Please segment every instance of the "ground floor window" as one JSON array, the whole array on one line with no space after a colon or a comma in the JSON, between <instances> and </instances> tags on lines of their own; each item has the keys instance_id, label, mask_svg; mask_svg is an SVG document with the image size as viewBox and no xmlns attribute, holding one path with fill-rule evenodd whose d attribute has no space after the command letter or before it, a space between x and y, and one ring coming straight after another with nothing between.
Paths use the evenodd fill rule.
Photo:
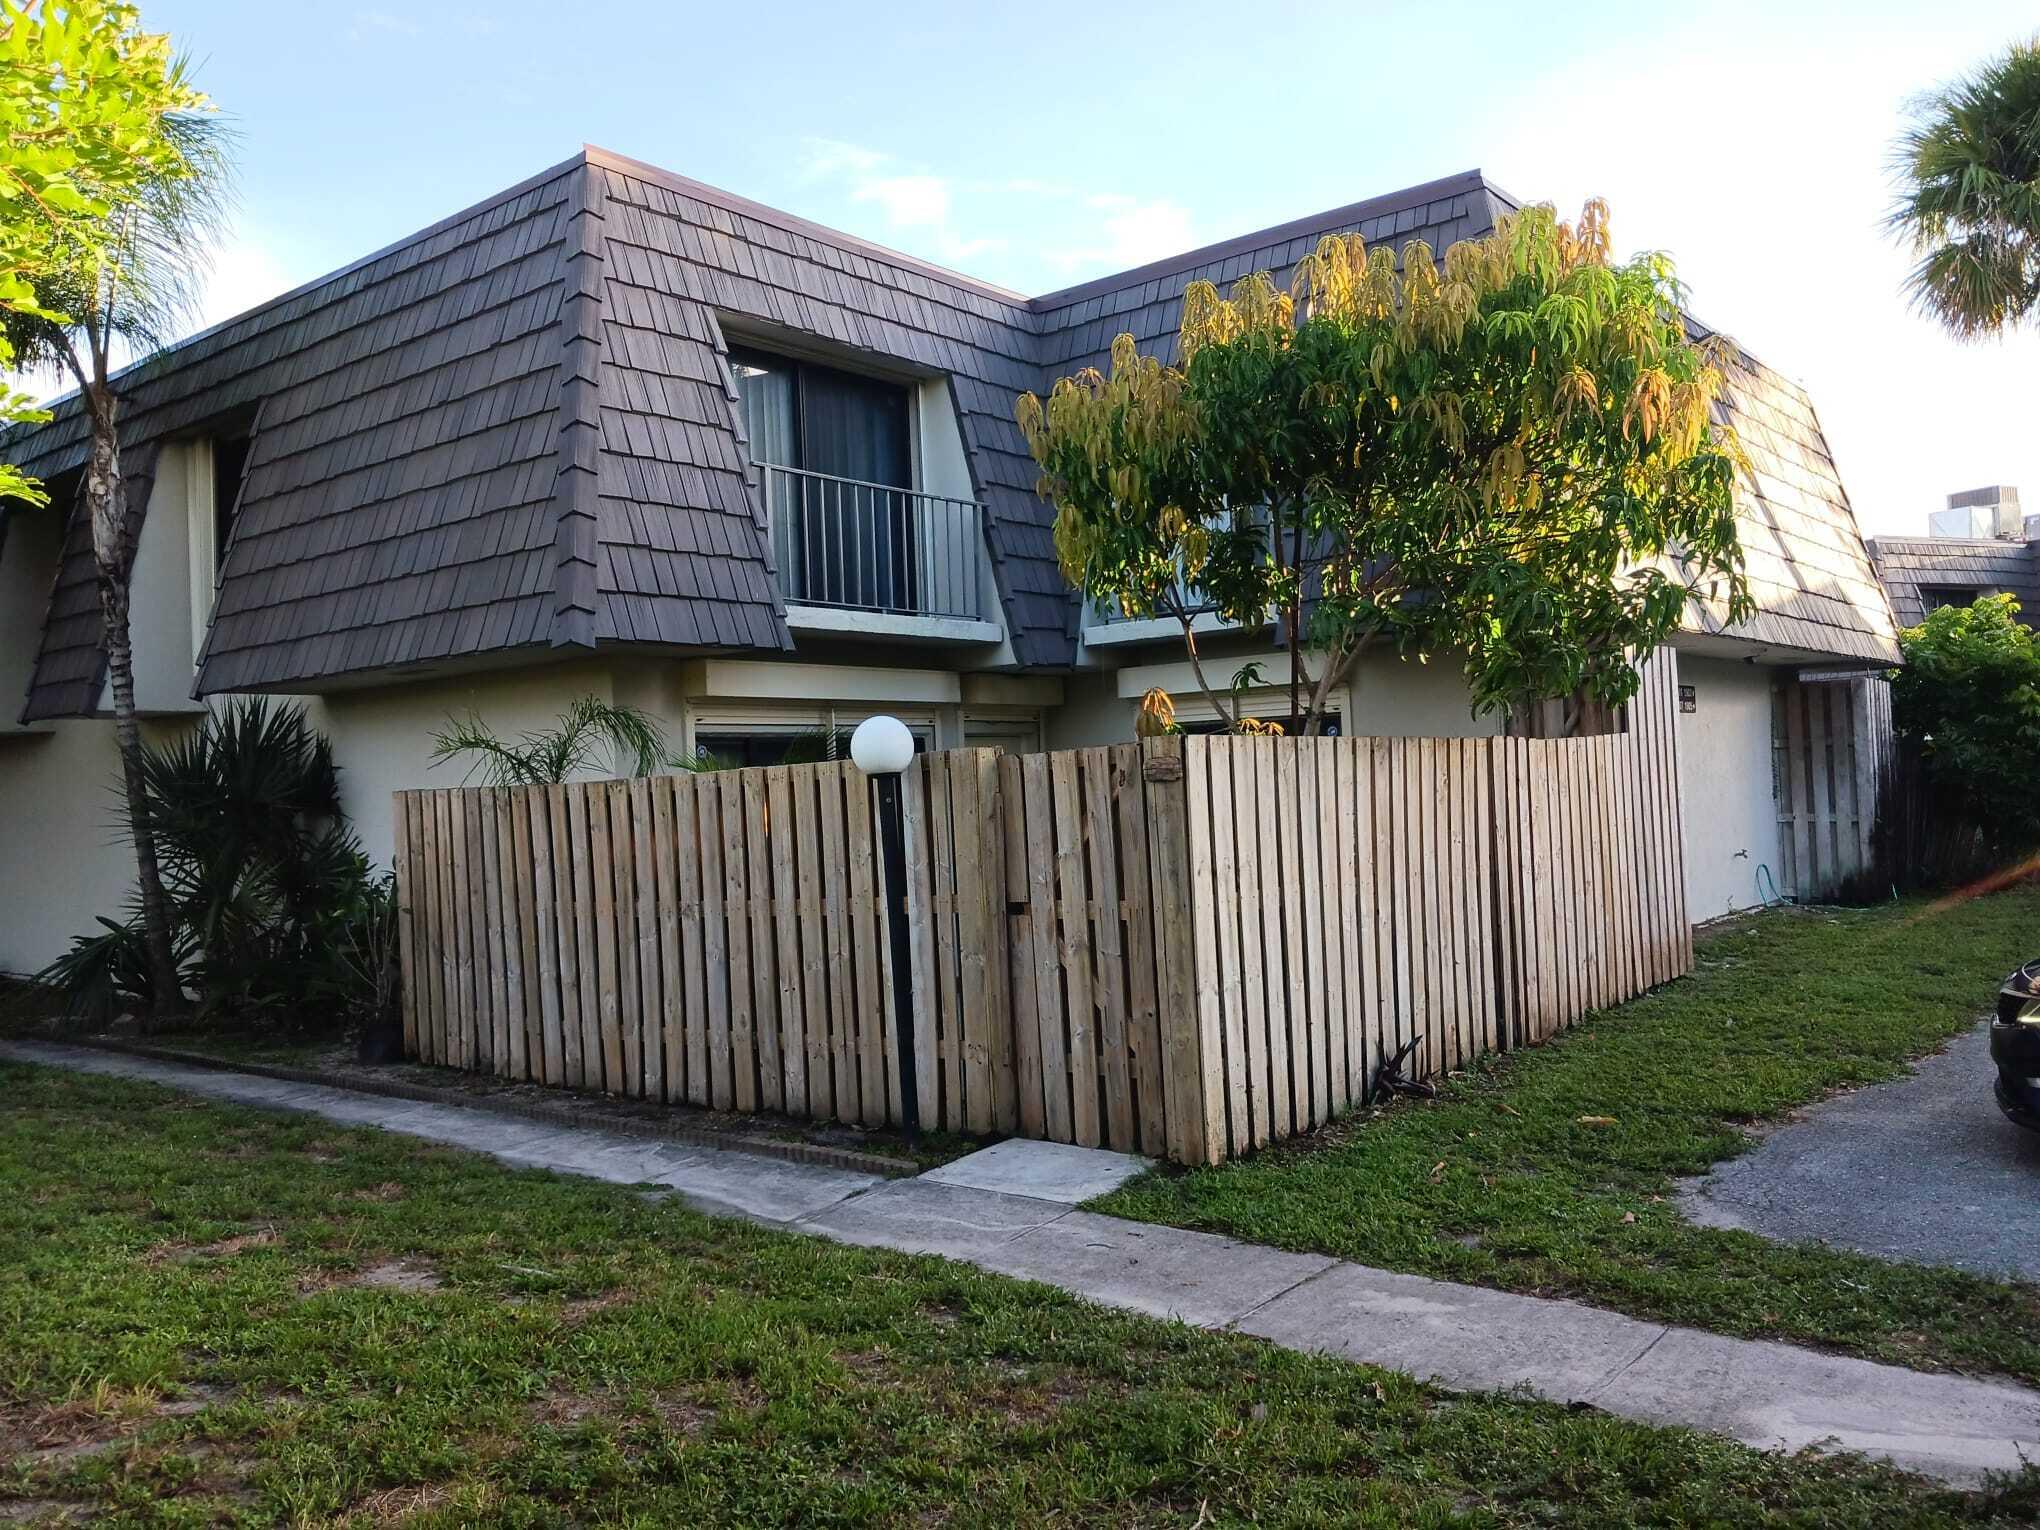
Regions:
<instances>
[{"instance_id":1,"label":"ground floor window","mask_svg":"<svg viewBox=\"0 0 2040 1530\"><path fill-rule=\"evenodd\" d=\"M999 716L966 715L963 720L963 741L966 748L995 748L1007 754L1022 755L1042 752L1041 724L1038 715L1009 717Z\"/></svg>"},{"instance_id":2,"label":"ground floor window","mask_svg":"<svg viewBox=\"0 0 2040 1530\"><path fill-rule=\"evenodd\" d=\"M804 708L782 712L757 710L740 712L696 714L692 731L695 757L730 769L789 764L807 764L850 759L850 739L858 722L880 709L849 711L836 708ZM917 753L936 748L933 717L897 713L913 733Z\"/></svg>"}]
</instances>

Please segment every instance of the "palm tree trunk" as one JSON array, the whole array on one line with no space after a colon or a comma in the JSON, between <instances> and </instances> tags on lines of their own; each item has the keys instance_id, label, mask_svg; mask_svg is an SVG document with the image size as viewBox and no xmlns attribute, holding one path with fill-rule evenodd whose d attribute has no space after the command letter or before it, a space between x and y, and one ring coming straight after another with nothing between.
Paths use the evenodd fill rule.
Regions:
<instances>
[{"instance_id":1,"label":"palm tree trunk","mask_svg":"<svg viewBox=\"0 0 2040 1530\"><path fill-rule=\"evenodd\" d=\"M85 481L86 505L91 525L116 732L121 761L130 836L135 849L145 950L150 973L156 1019L181 1016L189 1007L178 978L170 922L141 765L141 744L135 702L130 624L130 580L136 551L126 512L126 494L121 478L114 395L102 382L87 390L92 431L91 454Z\"/></svg>"}]
</instances>

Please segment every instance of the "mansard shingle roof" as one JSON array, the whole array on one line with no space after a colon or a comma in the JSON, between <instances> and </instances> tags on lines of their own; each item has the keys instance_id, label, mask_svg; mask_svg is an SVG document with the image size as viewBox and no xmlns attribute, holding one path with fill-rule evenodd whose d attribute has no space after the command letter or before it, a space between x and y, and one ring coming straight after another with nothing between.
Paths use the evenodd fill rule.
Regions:
<instances>
[{"instance_id":1,"label":"mansard shingle roof","mask_svg":"<svg viewBox=\"0 0 2040 1530\"><path fill-rule=\"evenodd\" d=\"M1268 269L1280 280L1323 233L1352 230L1399 247L1420 236L1435 250L1487 231L1514 202L1472 171L1031 299L592 147L496 197L168 350L126 376L124 426L129 451L205 430L233 412L259 411L237 519L197 690L310 688L336 677L471 659L486 653L629 644L692 652L779 651L791 647L757 485L743 441L722 327L759 327L948 381L1017 662L1054 669L1074 661L1077 604L1056 567L1050 522L1012 412L1017 394L1104 359L1120 331L1165 354L1177 328L1183 286ZM1770 638L1855 656L1883 656L1891 621L1804 394L1753 363L1727 406L1759 463L1745 512ZM103 666L88 547L78 544L62 561L27 715L72 715L96 706ZM44 478L78 465L87 443L74 401L9 443L12 458Z\"/></svg>"},{"instance_id":2,"label":"mansard shingle roof","mask_svg":"<svg viewBox=\"0 0 2040 1530\"><path fill-rule=\"evenodd\" d=\"M1971 590L1987 594L2012 594L2021 604L2021 620L2030 626L2040 619L2040 542L1999 539L1930 537L1877 537L1869 545L1879 574L1889 595L1895 618L1901 627L1917 626L1927 615L1926 592L1936 589Z\"/></svg>"}]
</instances>

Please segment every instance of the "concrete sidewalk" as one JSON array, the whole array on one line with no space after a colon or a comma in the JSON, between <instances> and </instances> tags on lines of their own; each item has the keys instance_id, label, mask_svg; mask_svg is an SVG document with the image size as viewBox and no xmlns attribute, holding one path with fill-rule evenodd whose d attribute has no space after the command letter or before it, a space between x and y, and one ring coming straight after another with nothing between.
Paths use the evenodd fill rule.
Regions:
<instances>
[{"instance_id":1,"label":"concrete sidewalk","mask_svg":"<svg viewBox=\"0 0 2040 1530\"><path fill-rule=\"evenodd\" d=\"M995 1273L1043 1282L1093 1301L1409 1373L1459 1391L1524 1389L1559 1403L1583 1403L1642 1421L1717 1431L1761 1448L1821 1445L1865 1452L1932 1476L1963 1483L2040 1458L2040 1394L2009 1383L1929 1374L1768 1342L1741 1340L1639 1320L1570 1302L1507 1294L1088 1213L1075 1206L1142 1169L1140 1159L1041 1143L1006 1142L914 1179L895 1180L744 1154L507 1118L469 1107L405 1102L68 1047L0 1042L0 1057L141 1080L235 1103L308 1112L345 1124L371 1125L490 1154L505 1162L628 1184L657 1184L699 1207L854 1244L956 1258Z\"/></svg>"}]
</instances>

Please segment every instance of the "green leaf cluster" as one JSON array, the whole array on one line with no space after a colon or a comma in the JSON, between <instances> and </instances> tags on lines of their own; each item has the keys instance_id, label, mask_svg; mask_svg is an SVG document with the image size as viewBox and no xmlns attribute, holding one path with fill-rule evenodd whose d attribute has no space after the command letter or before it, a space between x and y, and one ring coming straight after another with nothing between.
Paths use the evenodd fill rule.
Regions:
<instances>
[{"instance_id":1,"label":"green leaf cluster","mask_svg":"<svg viewBox=\"0 0 2040 1530\"><path fill-rule=\"evenodd\" d=\"M2019 603L2009 595L1983 597L1968 607L1942 607L1899 636L1904 666L1892 675L1894 726L1903 742L1917 750L1937 815L1981 836L1983 861L1997 865L2040 845L2040 666L2040 644L2018 618Z\"/></svg>"},{"instance_id":2,"label":"green leaf cluster","mask_svg":"<svg viewBox=\"0 0 2040 1530\"><path fill-rule=\"evenodd\" d=\"M475 713L449 720L433 737L432 765L466 758L470 777L479 773L483 785L510 787L560 783L602 767L601 748L606 744L613 764L630 776L648 776L674 763L669 756L663 730L656 718L635 707L613 704L591 695L576 698L550 728L525 732L515 741L504 739Z\"/></svg>"},{"instance_id":3,"label":"green leaf cluster","mask_svg":"<svg viewBox=\"0 0 2040 1530\"><path fill-rule=\"evenodd\" d=\"M1361 651L1379 642L1406 653L1450 652L1464 660L1477 709L1582 691L1614 704L1634 693L1633 655L1667 639L1703 590L1730 621L1750 611L1735 520L1736 441L1714 417L1730 348L1689 338L1673 266L1662 254L1611 261L1605 208L1593 203L1575 225L1541 205L1501 219L1491 236L1453 245L1440 260L1419 240L1395 251L1332 235L1300 263L1287 293L1256 272L1223 297L1207 282L1187 288L1175 363L1141 354L1131 336L1118 338L1109 377L1093 370L1058 381L1047 400L1024 396L1017 415L1041 470L1040 491L1056 508L1055 542L1065 573L1091 597L1181 618L1187 638L1200 603L1245 626L1282 615L1318 673L1306 676L1314 720Z\"/></svg>"},{"instance_id":4,"label":"green leaf cluster","mask_svg":"<svg viewBox=\"0 0 2040 1530\"><path fill-rule=\"evenodd\" d=\"M393 929L388 878L375 876L342 811L331 743L310 725L302 706L241 697L212 713L190 733L144 747L139 764L170 911L178 982L199 998L199 1018L220 1021L276 1013L313 1016L330 1025L364 1018L386 1007L387 964L370 970L363 952ZM105 917L42 975L62 992L73 1014L103 1020L124 1008L151 1009L159 997L145 953L139 912L122 921Z\"/></svg>"},{"instance_id":5,"label":"green leaf cluster","mask_svg":"<svg viewBox=\"0 0 2040 1530\"><path fill-rule=\"evenodd\" d=\"M119 266L122 226L115 213L147 191L191 174L182 122L209 109L164 35L145 32L135 6L106 0L0 0L0 312L10 321L0 336L0 371L16 364L16 339L24 319L55 327L75 317L64 305L81 285L80 272ZM0 389L0 422L24 422L44 418L29 394ZM42 502L42 491L12 466L0 466L0 496Z\"/></svg>"}]
</instances>

